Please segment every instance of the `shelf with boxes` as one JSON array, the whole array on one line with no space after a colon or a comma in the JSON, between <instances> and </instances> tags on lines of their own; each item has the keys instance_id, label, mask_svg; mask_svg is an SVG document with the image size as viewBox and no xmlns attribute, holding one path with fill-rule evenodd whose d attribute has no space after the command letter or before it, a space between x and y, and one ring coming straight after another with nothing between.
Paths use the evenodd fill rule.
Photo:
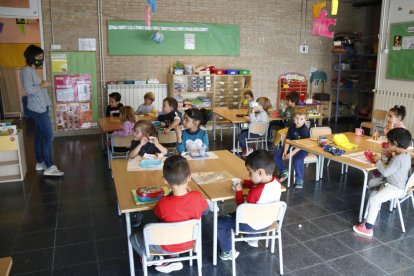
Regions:
<instances>
[{"instance_id":1,"label":"shelf with boxes","mask_svg":"<svg viewBox=\"0 0 414 276\"><path fill-rule=\"evenodd\" d=\"M375 82L377 55L373 54L332 54L332 70L331 93L331 98L334 105L334 108L332 116L337 121L338 118L345 117L358 117L368 119L373 105L373 94L372 90L375 86Z\"/></svg>"},{"instance_id":2,"label":"shelf with boxes","mask_svg":"<svg viewBox=\"0 0 414 276\"><path fill-rule=\"evenodd\" d=\"M237 74L220 74L226 72L223 70L216 71L211 71L219 74L203 75L186 75L168 74L168 95L177 99L180 108L186 107L209 108L215 107L238 108L244 92L251 88L252 83L251 76L246 74L241 75ZM236 70L232 70L232 72L239 72Z\"/></svg>"}]
</instances>

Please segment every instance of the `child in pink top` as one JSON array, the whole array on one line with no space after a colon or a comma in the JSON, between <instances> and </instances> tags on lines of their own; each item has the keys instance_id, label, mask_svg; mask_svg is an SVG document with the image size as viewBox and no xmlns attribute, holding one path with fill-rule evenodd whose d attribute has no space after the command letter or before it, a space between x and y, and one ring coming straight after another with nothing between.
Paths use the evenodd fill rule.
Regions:
<instances>
[{"instance_id":1,"label":"child in pink top","mask_svg":"<svg viewBox=\"0 0 414 276\"><path fill-rule=\"evenodd\" d=\"M396 128L405 128L403 121L406 115L406 109L404 106L400 105L396 105L388 111L388 122L386 126L384 128L384 135L388 135L387 134L391 129Z\"/></svg>"},{"instance_id":2,"label":"child in pink top","mask_svg":"<svg viewBox=\"0 0 414 276\"><path fill-rule=\"evenodd\" d=\"M135 121L135 117L133 108L130 106L124 106L120 108L120 118L123 123L122 128L122 130L112 132L112 136L124 137L126 136L133 135Z\"/></svg>"}]
</instances>

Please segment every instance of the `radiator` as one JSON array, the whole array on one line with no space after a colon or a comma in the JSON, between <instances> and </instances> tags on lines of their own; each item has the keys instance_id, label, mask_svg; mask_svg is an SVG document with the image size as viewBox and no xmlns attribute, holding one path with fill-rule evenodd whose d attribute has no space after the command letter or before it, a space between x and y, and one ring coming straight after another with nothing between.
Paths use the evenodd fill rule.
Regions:
<instances>
[{"instance_id":1,"label":"radiator","mask_svg":"<svg viewBox=\"0 0 414 276\"><path fill-rule=\"evenodd\" d=\"M387 111L395 105L401 105L405 106L407 112L406 116L404 120L404 124L409 131L414 135L414 94L392 91L374 90L375 94L375 98L374 109L385 110Z\"/></svg>"},{"instance_id":2,"label":"radiator","mask_svg":"<svg viewBox=\"0 0 414 276\"><path fill-rule=\"evenodd\" d=\"M145 93L149 92L153 92L155 95L155 100L153 104L156 109L160 111L162 110L162 103L163 99L167 97L167 84L108 84L107 89L108 101L109 99L109 94L115 92L119 92L121 95L121 103L126 106L131 106L135 111L144 101L144 97Z\"/></svg>"}]
</instances>

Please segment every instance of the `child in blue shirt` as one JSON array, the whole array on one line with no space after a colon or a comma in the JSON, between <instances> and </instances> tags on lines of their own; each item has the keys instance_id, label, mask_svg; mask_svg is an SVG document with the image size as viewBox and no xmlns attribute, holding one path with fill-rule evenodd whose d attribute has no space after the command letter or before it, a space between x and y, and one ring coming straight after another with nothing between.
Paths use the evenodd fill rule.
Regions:
<instances>
[{"instance_id":1,"label":"child in blue shirt","mask_svg":"<svg viewBox=\"0 0 414 276\"><path fill-rule=\"evenodd\" d=\"M285 139L294 140L309 138L310 134L309 128L305 124L307 117L307 112L305 108L297 108L295 111L294 122L289 128ZM295 170L295 188L303 188L304 166L304 160L308 153L306 151L295 148L292 152L293 165ZM280 173L279 178L281 182L285 181L288 177L288 174L284 164L284 160L288 160L290 156L289 150L289 146L284 140L284 146L275 151L274 157L275 161Z\"/></svg>"},{"instance_id":2,"label":"child in blue shirt","mask_svg":"<svg viewBox=\"0 0 414 276\"><path fill-rule=\"evenodd\" d=\"M200 126L205 126L209 120L211 114L207 109L202 109L192 108L194 109L189 109L185 111L183 126L184 130L177 128L177 150L180 154L186 150L186 140L193 140L200 139L206 147L206 151L208 151L209 142L208 139L208 134L205 129L200 129Z\"/></svg>"}]
</instances>

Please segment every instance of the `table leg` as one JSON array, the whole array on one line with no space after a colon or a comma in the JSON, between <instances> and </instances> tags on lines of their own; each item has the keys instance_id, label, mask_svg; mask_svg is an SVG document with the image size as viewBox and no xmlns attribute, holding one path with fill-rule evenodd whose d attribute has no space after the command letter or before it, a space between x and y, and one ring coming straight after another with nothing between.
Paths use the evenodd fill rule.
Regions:
<instances>
[{"instance_id":1,"label":"table leg","mask_svg":"<svg viewBox=\"0 0 414 276\"><path fill-rule=\"evenodd\" d=\"M359 222L362 222L363 217L364 205L366 192L368 179L368 171L364 170L362 170L364 174L364 183L362 189L363 189L362 192L360 208L359 217Z\"/></svg>"},{"instance_id":2,"label":"table leg","mask_svg":"<svg viewBox=\"0 0 414 276\"><path fill-rule=\"evenodd\" d=\"M217 265L217 235L218 217L218 210L217 201L213 201L214 205L214 211L213 234L213 264L214 266Z\"/></svg>"},{"instance_id":3,"label":"table leg","mask_svg":"<svg viewBox=\"0 0 414 276\"><path fill-rule=\"evenodd\" d=\"M321 161L320 168L320 177L318 178L322 179L323 177L324 162L324 158L325 157L321 156L321 160L320 163Z\"/></svg>"},{"instance_id":4,"label":"table leg","mask_svg":"<svg viewBox=\"0 0 414 276\"><path fill-rule=\"evenodd\" d=\"M125 212L127 233L128 249L129 258L130 268L130 274L131 276L135 276L135 272L133 250L131 243L129 238L131 234L131 227L130 214L128 211L126 214Z\"/></svg>"},{"instance_id":5,"label":"table leg","mask_svg":"<svg viewBox=\"0 0 414 276\"><path fill-rule=\"evenodd\" d=\"M317 161L316 176L316 181L319 181L320 169L320 165L321 161L320 161L322 157L321 156L317 156Z\"/></svg>"},{"instance_id":6,"label":"table leg","mask_svg":"<svg viewBox=\"0 0 414 276\"><path fill-rule=\"evenodd\" d=\"M217 114L213 113L213 139L215 142L216 138L216 115Z\"/></svg>"},{"instance_id":7,"label":"table leg","mask_svg":"<svg viewBox=\"0 0 414 276\"><path fill-rule=\"evenodd\" d=\"M106 143L107 152L108 164L108 168L111 168L111 164L110 163L111 161L109 157L110 157L110 146L108 145L108 141L110 141L109 135L110 134L106 133L106 141L105 145Z\"/></svg>"},{"instance_id":8,"label":"table leg","mask_svg":"<svg viewBox=\"0 0 414 276\"><path fill-rule=\"evenodd\" d=\"M290 187L291 179L291 174L292 158L292 154L293 148L291 145L289 152L289 161L288 176L288 182L287 186L288 188Z\"/></svg>"},{"instance_id":9,"label":"table leg","mask_svg":"<svg viewBox=\"0 0 414 276\"><path fill-rule=\"evenodd\" d=\"M236 124L233 124L233 154L236 155L237 153L235 145L236 135Z\"/></svg>"}]
</instances>

